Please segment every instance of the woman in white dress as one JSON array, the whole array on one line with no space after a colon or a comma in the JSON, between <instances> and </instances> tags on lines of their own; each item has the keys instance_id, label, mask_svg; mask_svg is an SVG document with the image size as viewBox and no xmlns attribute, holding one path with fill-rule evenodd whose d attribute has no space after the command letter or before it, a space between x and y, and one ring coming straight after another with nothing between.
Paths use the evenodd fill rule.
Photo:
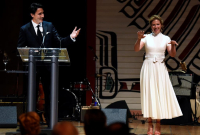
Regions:
<instances>
[{"instance_id":1,"label":"woman in white dress","mask_svg":"<svg viewBox=\"0 0 200 135\"><path fill-rule=\"evenodd\" d=\"M172 40L167 36L161 33L163 26L163 21L161 17L157 15L154 15L148 20L152 30L152 34L144 34L144 31L137 31L138 38L134 46L134 50L137 52L141 50L145 45L146 56L145 54L145 59L142 66L140 74L140 84L142 113L144 118L148 118L149 125L148 126L148 130L147 135L153 135L153 128L152 119L156 119L155 135L160 135L160 119L171 119L182 115L182 113L175 94L174 92L164 60L165 56L165 51L167 50L169 55L173 58L176 54L176 45L178 45L176 41Z\"/></svg>"}]
</instances>

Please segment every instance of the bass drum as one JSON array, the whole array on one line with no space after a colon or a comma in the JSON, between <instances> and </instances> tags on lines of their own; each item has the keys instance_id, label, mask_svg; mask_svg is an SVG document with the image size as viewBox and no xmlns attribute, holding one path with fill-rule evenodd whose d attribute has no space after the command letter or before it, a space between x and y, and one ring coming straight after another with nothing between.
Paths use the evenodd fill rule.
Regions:
<instances>
[{"instance_id":1,"label":"bass drum","mask_svg":"<svg viewBox=\"0 0 200 135\"><path fill-rule=\"evenodd\" d=\"M73 92L68 89L62 89L59 93L58 111L58 115L59 119L78 119L80 110L79 110L77 97L76 96Z\"/></svg>"}]
</instances>

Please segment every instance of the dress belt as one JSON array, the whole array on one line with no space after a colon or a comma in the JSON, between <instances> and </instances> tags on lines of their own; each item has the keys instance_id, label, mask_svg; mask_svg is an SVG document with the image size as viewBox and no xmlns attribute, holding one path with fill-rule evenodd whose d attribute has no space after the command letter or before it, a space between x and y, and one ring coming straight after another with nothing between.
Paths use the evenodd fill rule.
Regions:
<instances>
[{"instance_id":1,"label":"dress belt","mask_svg":"<svg viewBox=\"0 0 200 135\"><path fill-rule=\"evenodd\" d=\"M162 54L146 54L145 57L145 59L150 59L148 58L153 59L153 63L155 63L159 61L157 60L162 60L161 63L163 63L165 58L166 57Z\"/></svg>"}]
</instances>

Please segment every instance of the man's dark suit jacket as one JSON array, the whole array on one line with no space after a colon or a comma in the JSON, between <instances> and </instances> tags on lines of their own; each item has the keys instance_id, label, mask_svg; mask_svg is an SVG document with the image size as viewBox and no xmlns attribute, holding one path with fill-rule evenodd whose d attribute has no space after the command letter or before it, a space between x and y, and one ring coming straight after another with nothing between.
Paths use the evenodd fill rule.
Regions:
<instances>
[{"instance_id":1,"label":"man's dark suit jacket","mask_svg":"<svg viewBox=\"0 0 200 135\"><path fill-rule=\"evenodd\" d=\"M68 47L66 46L73 43L72 39L68 36L64 38L60 38L58 33L57 32L57 31L51 22L49 22L43 21L42 25L43 29L43 38L45 35L44 46L46 48L59 48L59 38L61 39L62 43L62 47ZM32 47L37 48L41 46L41 45L33 27L32 22L29 22L20 28L19 36L18 41L18 47L23 47L27 46L28 47Z\"/></svg>"}]
</instances>

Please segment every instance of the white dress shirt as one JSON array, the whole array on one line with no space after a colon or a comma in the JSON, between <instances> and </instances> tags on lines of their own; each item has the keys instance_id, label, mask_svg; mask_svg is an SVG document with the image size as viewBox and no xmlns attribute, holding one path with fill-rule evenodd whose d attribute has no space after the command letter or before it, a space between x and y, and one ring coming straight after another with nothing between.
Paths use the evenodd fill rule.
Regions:
<instances>
[{"instance_id":1,"label":"white dress shirt","mask_svg":"<svg viewBox=\"0 0 200 135\"><path fill-rule=\"evenodd\" d=\"M39 28L41 32L41 33L43 37L43 30L42 23L38 24L36 24L36 23L32 21L33 26L37 36L37 33L38 27L36 26L40 25Z\"/></svg>"},{"instance_id":2,"label":"white dress shirt","mask_svg":"<svg viewBox=\"0 0 200 135\"><path fill-rule=\"evenodd\" d=\"M36 33L37 36L37 33L38 27L36 26L40 25L39 28L41 32L41 33L43 37L43 30L42 23L38 24L37 25L34 21L33 23L33 19L32 22L34 29ZM71 40L75 42L76 40L76 39L71 37L71 34L70 36Z\"/></svg>"}]
</instances>

